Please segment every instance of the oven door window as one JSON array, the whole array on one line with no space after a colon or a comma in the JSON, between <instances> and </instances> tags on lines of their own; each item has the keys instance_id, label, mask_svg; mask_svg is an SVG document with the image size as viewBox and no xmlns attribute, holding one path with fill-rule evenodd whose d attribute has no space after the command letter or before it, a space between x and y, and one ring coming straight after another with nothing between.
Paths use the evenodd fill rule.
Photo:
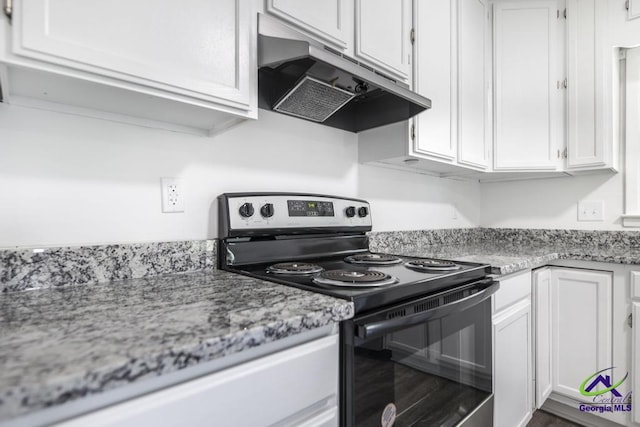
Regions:
<instances>
[{"instance_id":1,"label":"oven door window","mask_svg":"<svg viewBox=\"0 0 640 427\"><path fill-rule=\"evenodd\" d=\"M492 363L491 312L490 299L464 311L426 323L416 325L372 339L355 343L354 347L353 408L356 426L383 426L387 425L402 426L457 426L492 394Z\"/></svg>"}]
</instances>

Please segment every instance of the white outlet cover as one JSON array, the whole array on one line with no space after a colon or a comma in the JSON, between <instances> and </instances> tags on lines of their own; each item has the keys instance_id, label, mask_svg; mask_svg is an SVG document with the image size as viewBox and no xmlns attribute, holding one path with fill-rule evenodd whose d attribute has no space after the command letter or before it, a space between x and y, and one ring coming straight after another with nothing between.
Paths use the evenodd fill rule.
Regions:
<instances>
[{"instance_id":1,"label":"white outlet cover","mask_svg":"<svg viewBox=\"0 0 640 427\"><path fill-rule=\"evenodd\" d=\"M604 201L583 200L578 203L578 221L604 221Z\"/></svg>"},{"instance_id":2,"label":"white outlet cover","mask_svg":"<svg viewBox=\"0 0 640 427\"><path fill-rule=\"evenodd\" d=\"M180 212L184 212L184 187L183 180L179 178L161 178L162 204L162 212L167 213Z\"/></svg>"}]
</instances>

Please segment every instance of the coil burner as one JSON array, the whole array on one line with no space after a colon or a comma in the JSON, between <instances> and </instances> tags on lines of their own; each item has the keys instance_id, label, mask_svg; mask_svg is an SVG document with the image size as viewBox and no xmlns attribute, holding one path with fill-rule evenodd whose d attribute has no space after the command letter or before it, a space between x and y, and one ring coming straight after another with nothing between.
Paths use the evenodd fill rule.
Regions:
<instances>
[{"instance_id":1,"label":"coil burner","mask_svg":"<svg viewBox=\"0 0 640 427\"><path fill-rule=\"evenodd\" d=\"M413 260L406 263L405 262L405 266L412 269L420 271L431 272L440 272L455 271L461 269L461 266L449 261L438 260L432 259L420 259L418 260Z\"/></svg>"},{"instance_id":2,"label":"coil burner","mask_svg":"<svg viewBox=\"0 0 640 427\"><path fill-rule=\"evenodd\" d=\"M272 265L267 268L267 272L278 274L301 275L308 275L317 273L323 271L323 268L316 264L308 263L304 263L289 262L285 263L280 263Z\"/></svg>"},{"instance_id":3,"label":"coil burner","mask_svg":"<svg viewBox=\"0 0 640 427\"><path fill-rule=\"evenodd\" d=\"M319 284L332 286L355 287L377 287L392 284L397 282L396 278L387 274L377 271L364 271L342 270L328 270L330 271L325 271L313 278L313 282Z\"/></svg>"},{"instance_id":4,"label":"coil burner","mask_svg":"<svg viewBox=\"0 0 640 427\"><path fill-rule=\"evenodd\" d=\"M346 257L343 261L355 264L376 265L390 265L402 263L402 259L398 257L393 255L379 254L359 254Z\"/></svg>"}]
</instances>

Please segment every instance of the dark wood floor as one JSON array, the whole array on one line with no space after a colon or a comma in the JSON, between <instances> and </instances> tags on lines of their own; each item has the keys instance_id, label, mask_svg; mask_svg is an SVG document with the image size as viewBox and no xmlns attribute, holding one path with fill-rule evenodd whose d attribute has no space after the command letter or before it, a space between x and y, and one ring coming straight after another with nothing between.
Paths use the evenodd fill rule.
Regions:
<instances>
[{"instance_id":1,"label":"dark wood floor","mask_svg":"<svg viewBox=\"0 0 640 427\"><path fill-rule=\"evenodd\" d=\"M572 422L556 416L541 410L537 410L534 414L532 419L527 425L527 427L581 427L581 425Z\"/></svg>"}]
</instances>

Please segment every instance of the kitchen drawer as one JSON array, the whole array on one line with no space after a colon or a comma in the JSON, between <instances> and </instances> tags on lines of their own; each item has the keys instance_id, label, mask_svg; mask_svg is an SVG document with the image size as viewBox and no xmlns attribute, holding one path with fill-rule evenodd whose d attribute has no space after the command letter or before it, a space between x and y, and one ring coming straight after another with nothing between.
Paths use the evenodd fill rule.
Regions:
<instances>
[{"instance_id":1,"label":"kitchen drawer","mask_svg":"<svg viewBox=\"0 0 640 427\"><path fill-rule=\"evenodd\" d=\"M520 300L531 296L531 270L524 271L505 276L497 277L496 279L500 284L500 288L494 296L493 311L494 314L510 306Z\"/></svg>"},{"instance_id":2,"label":"kitchen drawer","mask_svg":"<svg viewBox=\"0 0 640 427\"><path fill-rule=\"evenodd\" d=\"M157 426L211 425L235 427L265 425L337 426L338 360L338 335L332 335L215 373L143 396L57 424L58 427L103 426Z\"/></svg>"}]
</instances>

